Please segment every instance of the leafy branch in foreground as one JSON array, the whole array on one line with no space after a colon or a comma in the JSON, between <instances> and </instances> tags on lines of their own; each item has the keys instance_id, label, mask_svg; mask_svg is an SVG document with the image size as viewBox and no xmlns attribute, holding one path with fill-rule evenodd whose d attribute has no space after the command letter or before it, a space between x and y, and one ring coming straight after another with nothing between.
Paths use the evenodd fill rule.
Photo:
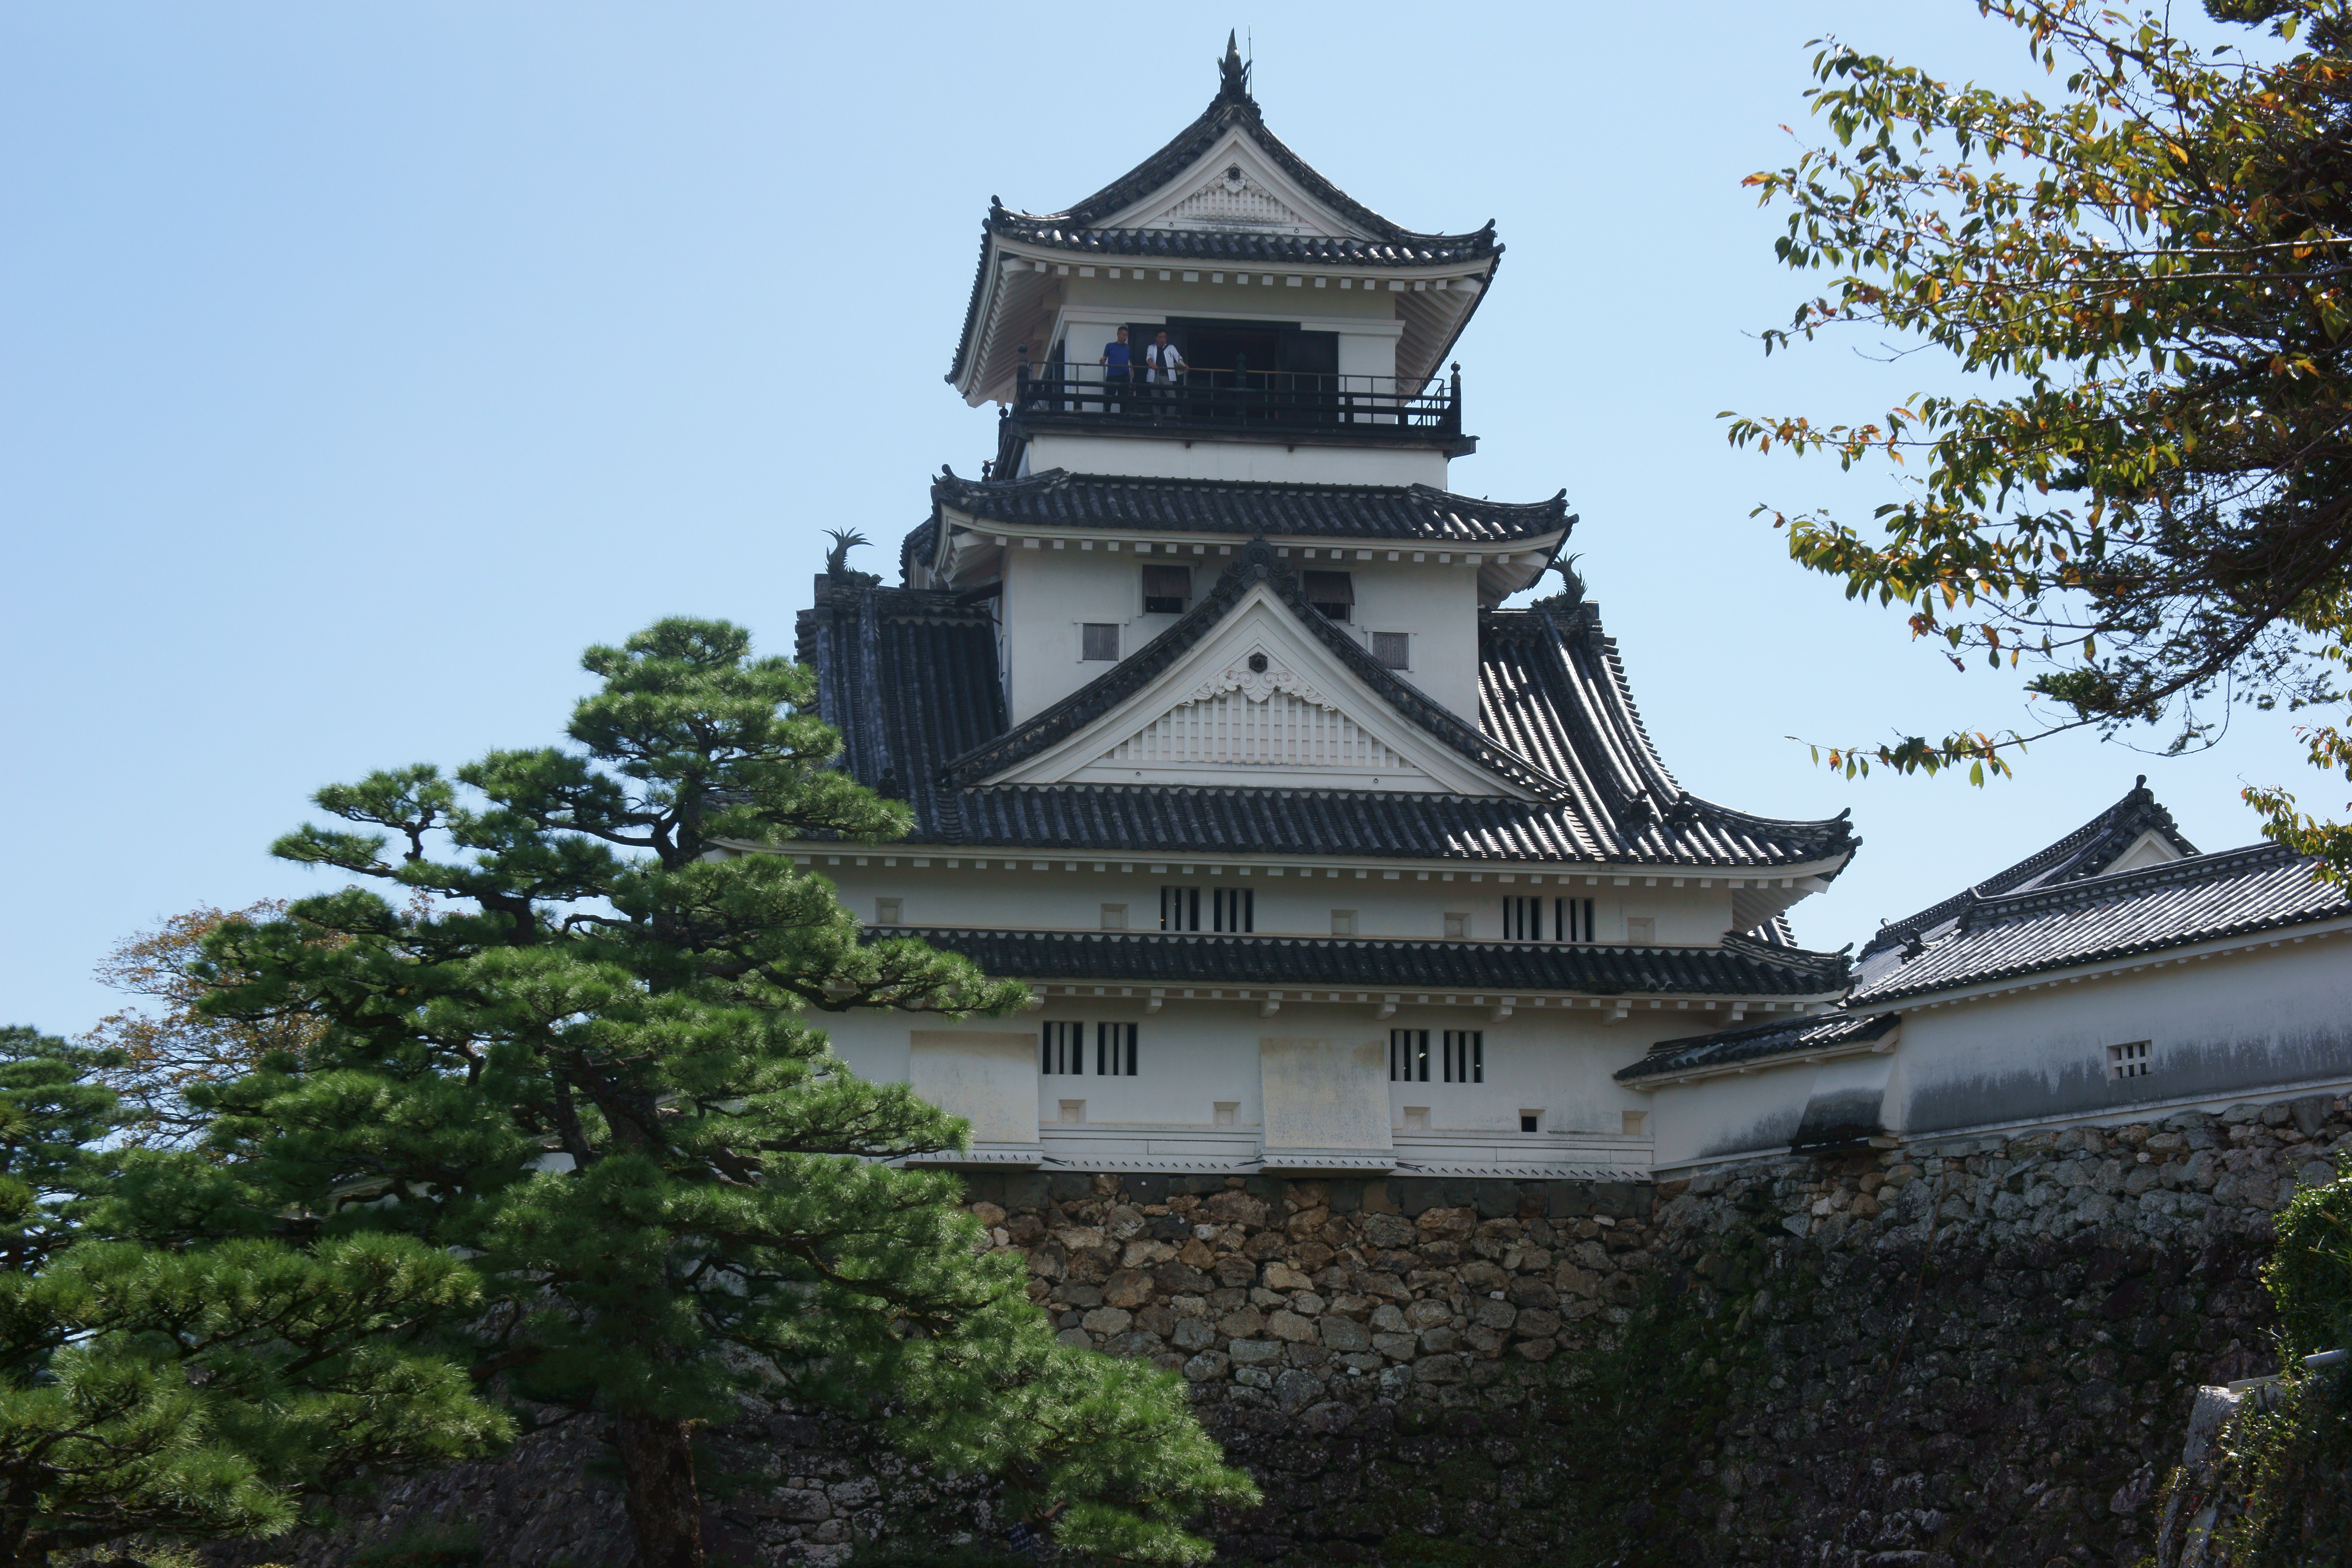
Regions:
<instances>
[{"instance_id":1,"label":"leafy branch in foreground","mask_svg":"<svg viewBox=\"0 0 2352 1568\"><path fill-rule=\"evenodd\" d=\"M1904 474L1907 498L1878 507L1868 532L1821 513L1773 514L1799 563L1845 581L1848 596L1905 606L1912 637L1936 641L1953 664L2029 669L2028 690L2061 710L2032 731L1977 730L1825 748L1830 766L1931 773L1966 762L1979 784L2032 739L2072 730L2166 726L2171 752L2211 744L2232 705L2294 710L2344 700L2352 605L2352 24L2344 0L2208 0L2216 21L2267 26L2269 58L2184 42L2153 12L2134 17L2088 0L1979 0L1979 10L2014 26L2058 89L2051 98L1944 84L1926 71L1829 39L1814 57L1811 108L1833 140L1748 182L1790 214L1776 251L1790 269L1832 275L1766 342L1768 353L1836 328L1865 328L1942 350L1996 387L1984 395L1921 394L1871 422L1818 424L1802 416L1727 417L1734 446L1833 456L1844 468L1885 458ZM2276 791L2249 791L2277 837L2352 870L2352 841ZM2352 743L2335 727L2304 729L2314 764L2352 777Z\"/></svg>"}]
</instances>

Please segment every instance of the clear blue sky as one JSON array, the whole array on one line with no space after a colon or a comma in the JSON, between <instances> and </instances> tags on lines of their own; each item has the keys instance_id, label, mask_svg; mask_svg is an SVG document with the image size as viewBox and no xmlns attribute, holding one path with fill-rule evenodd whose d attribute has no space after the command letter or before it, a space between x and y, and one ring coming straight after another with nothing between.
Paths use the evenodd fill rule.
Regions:
<instances>
[{"instance_id":1,"label":"clear blue sky","mask_svg":"<svg viewBox=\"0 0 2352 1568\"><path fill-rule=\"evenodd\" d=\"M1765 360L1753 333L1784 319L1797 291L1740 177L1790 158L1811 38L1828 29L1959 76L2022 77L2017 48L1966 0L1858 3L1686 5L1066 7L519 5L14 5L0 11L0 531L5 571L0 1019L79 1032L111 1004L89 970L111 942L174 911L321 886L263 853L324 781L553 738L583 681L576 652L672 612L733 617L785 649L829 525L864 529L884 571L942 461L971 474L992 450L992 413L966 409L943 384L989 195L1046 211L1096 189L1185 124L1210 99L1227 26L1254 35L1259 98L1276 132L1353 195L1412 227L1460 230L1496 218L1509 256L1459 353L1478 455L1454 466L1455 489L1519 500L1566 490L1582 520L1574 541L1656 741L1688 788L1746 810L1812 818L1851 805L1866 845L1835 889L1794 911L1803 940L1833 948L2028 851L2116 798L2143 769L2196 841L2218 848L2255 837L2242 780L2315 784L2279 719L2246 717L2218 752L2169 762L2080 738L2037 750L2014 784L1832 779L1786 736L1841 738L2022 714L2012 683L1907 646L1898 621L1797 570L1750 507L1831 502L1858 519L1887 494L1880 479L1726 449L1718 410L1871 413L1937 371L1919 359L1893 373L1840 346Z\"/></svg>"}]
</instances>

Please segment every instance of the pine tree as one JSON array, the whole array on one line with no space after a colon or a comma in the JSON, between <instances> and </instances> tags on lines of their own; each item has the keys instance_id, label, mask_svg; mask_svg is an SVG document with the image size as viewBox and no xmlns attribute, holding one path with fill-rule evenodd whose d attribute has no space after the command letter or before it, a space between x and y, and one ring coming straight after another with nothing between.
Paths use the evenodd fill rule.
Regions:
<instances>
[{"instance_id":1,"label":"pine tree","mask_svg":"<svg viewBox=\"0 0 2352 1568\"><path fill-rule=\"evenodd\" d=\"M299 1503L354 1479L482 1454L506 1433L507 1422L478 1399L462 1371L415 1342L419 1332L478 1306L478 1287L463 1265L406 1237L357 1236L303 1249L257 1237L181 1239L172 1247L113 1238L98 1210L129 1220L136 1203L95 1197L121 1170L102 1142L127 1121L113 1091L95 1079L120 1061L23 1027L0 1028L0 1563L34 1568L59 1551L86 1550L142 1533L202 1537L276 1533L294 1521ZM187 1157L133 1155L142 1191L205 1182L209 1173Z\"/></svg>"},{"instance_id":2,"label":"pine tree","mask_svg":"<svg viewBox=\"0 0 2352 1568\"><path fill-rule=\"evenodd\" d=\"M763 1394L873 1417L906 1452L954 1470L1010 1474L1025 1503L1066 1502L1061 1540L1127 1562L1199 1561L1207 1546L1182 1528L1204 1505L1255 1496L1197 1426L1172 1375L1057 1343L1013 1259L988 1256L953 1176L893 1163L962 1147L966 1129L897 1085L867 1084L844 1069L805 1013L875 1006L954 1015L1008 1011L1024 993L912 940L868 942L822 877L757 847L807 837L874 842L904 832L908 815L834 769L837 737L813 715L814 674L785 660L751 658L748 636L726 623L669 619L583 660L604 685L573 710L569 747L494 752L454 774L416 765L320 791L318 805L358 829L304 826L275 853L374 881L425 911L356 888L294 904L284 921L230 924L212 940L215 1016L257 1020L300 1012L320 1025L311 1047L234 1083L190 1087L235 1169L343 1235L391 1232L466 1250L493 1286L477 1367L530 1405L593 1415L610 1434L646 1568L697 1568L702 1559L694 1432Z\"/></svg>"}]
</instances>

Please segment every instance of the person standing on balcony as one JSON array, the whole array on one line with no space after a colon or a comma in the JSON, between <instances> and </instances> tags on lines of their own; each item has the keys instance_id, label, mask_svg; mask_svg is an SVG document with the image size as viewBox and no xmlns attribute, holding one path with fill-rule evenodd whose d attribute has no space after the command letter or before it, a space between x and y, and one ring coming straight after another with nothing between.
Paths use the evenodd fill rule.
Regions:
<instances>
[{"instance_id":1,"label":"person standing on balcony","mask_svg":"<svg viewBox=\"0 0 2352 1568\"><path fill-rule=\"evenodd\" d=\"M1118 412L1115 399L1133 379L1128 327L1118 328L1116 341L1107 343L1097 363L1103 368L1105 387L1103 413Z\"/></svg>"},{"instance_id":2,"label":"person standing on balcony","mask_svg":"<svg viewBox=\"0 0 2352 1568\"><path fill-rule=\"evenodd\" d=\"M1153 398L1163 409L1173 402L1172 388L1181 372L1189 368L1181 353L1172 343L1167 331L1163 330L1156 334L1153 343L1145 349L1146 381L1153 385Z\"/></svg>"}]
</instances>

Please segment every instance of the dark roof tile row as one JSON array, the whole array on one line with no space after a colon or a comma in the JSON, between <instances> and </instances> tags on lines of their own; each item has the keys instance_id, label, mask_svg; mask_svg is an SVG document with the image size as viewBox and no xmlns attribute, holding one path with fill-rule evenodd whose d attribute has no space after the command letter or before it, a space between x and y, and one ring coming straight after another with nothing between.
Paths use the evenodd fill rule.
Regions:
<instances>
[{"instance_id":1,"label":"dark roof tile row","mask_svg":"<svg viewBox=\"0 0 2352 1568\"><path fill-rule=\"evenodd\" d=\"M1839 1012L1771 1022L1753 1026L1663 1041L1653 1046L1642 1059L1616 1071L1614 1078L1624 1082L1716 1068L1750 1061L1849 1047L1882 1038L1900 1023L1897 1014L1868 1016Z\"/></svg>"},{"instance_id":2,"label":"dark roof tile row","mask_svg":"<svg viewBox=\"0 0 2352 1568\"><path fill-rule=\"evenodd\" d=\"M2321 880L2312 861L2280 846L2262 845L2216 854L2184 858L2147 868L2048 885L2008 896L1969 900L1948 937L1906 948L1900 964L1882 968L1857 986L1850 1005L1866 1006L2082 965L2352 916L2352 899L2343 888Z\"/></svg>"},{"instance_id":3,"label":"dark roof tile row","mask_svg":"<svg viewBox=\"0 0 2352 1568\"><path fill-rule=\"evenodd\" d=\"M945 472L931 486L935 506L1008 526L1065 527L1389 541L1454 545L1494 545L1543 538L1571 527L1564 492L1540 503L1496 503L1421 485L1386 486L1135 479L1050 470L1010 481L977 481Z\"/></svg>"},{"instance_id":4,"label":"dark roof tile row","mask_svg":"<svg viewBox=\"0 0 2352 1568\"><path fill-rule=\"evenodd\" d=\"M1721 948L1631 948L1549 944L1136 932L1076 932L923 927L882 929L868 936L908 936L970 958L992 974L1034 980L1225 987L1342 987L1383 994L1409 990L1481 994L1575 993L1602 995L1669 994L1814 996L1833 993L1845 984L1843 955L1768 949L1733 938Z\"/></svg>"}]
</instances>

